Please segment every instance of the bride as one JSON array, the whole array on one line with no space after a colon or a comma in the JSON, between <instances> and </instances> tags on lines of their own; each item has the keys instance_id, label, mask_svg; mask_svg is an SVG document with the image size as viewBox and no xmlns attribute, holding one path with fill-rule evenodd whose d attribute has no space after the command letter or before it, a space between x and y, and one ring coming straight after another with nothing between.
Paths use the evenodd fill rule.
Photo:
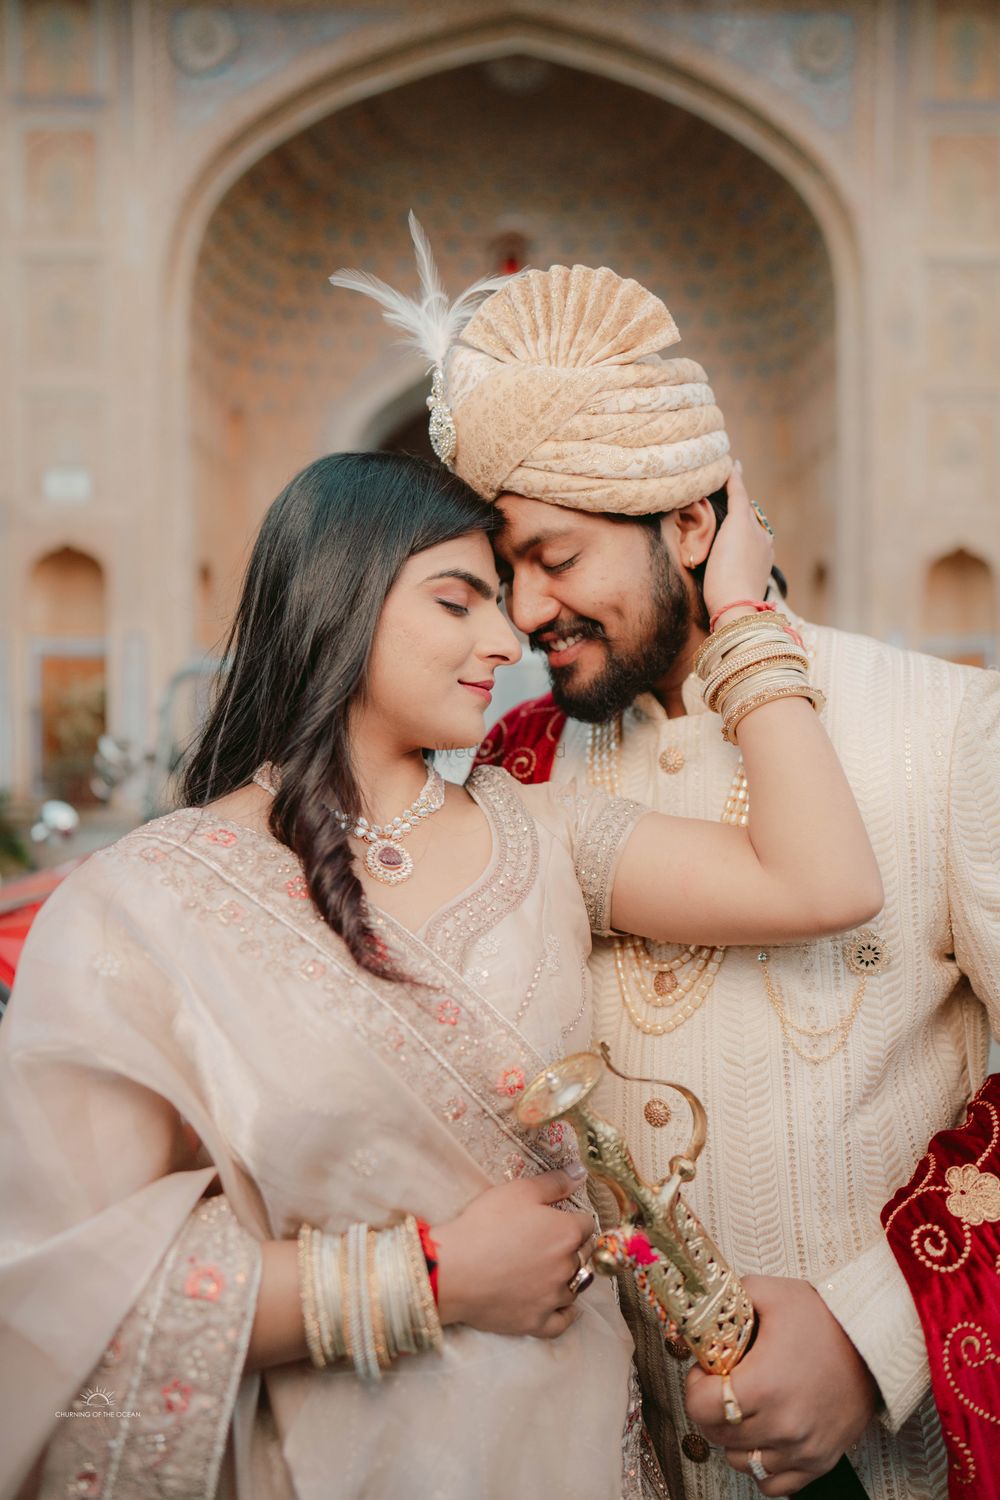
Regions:
<instances>
[{"instance_id":1,"label":"bride","mask_svg":"<svg viewBox=\"0 0 1000 1500\"><path fill-rule=\"evenodd\" d=\"M857 925L879 909L881 881L847 783L810 702L787 694L745 715L737 730L753 807L746 827L667 818L582 785L524 787L493 766L476 771L465 789L441 782L427 752L479 743L496 670L518 658L490 543L497 517L456 477L413 458L342 453L310 464L271 506L253 549L215 705L186 769L185 805L94 856L51 897L34 925L0 1037L2 1370L0 1496L230 1496L297 1500L570 1496L590 1500L645 1494L637 1458L641 1421L630 1383L631 1345L609 1284L583 1266L593 1226L571 1130L525 1134L514 1115L519 1093L542 1066L591 1043L586 961L592 931L627 930L661 942L774 943ZM704 585L710 609L762 596L772 559L738 475ZM753 649L775 624L739 605L718 622Z\"/></svg>"}]
</instances>

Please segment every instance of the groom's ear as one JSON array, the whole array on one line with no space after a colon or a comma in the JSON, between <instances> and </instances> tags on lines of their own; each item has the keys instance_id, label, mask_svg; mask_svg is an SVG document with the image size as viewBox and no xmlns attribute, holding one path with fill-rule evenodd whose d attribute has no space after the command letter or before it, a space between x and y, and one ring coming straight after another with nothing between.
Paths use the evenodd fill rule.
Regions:
<instances>
[{"instance_id":1,"label":"groom's ear","mask_svg":"<svg viewBox=\"0 0 1000 1500\"><path fill-rule=\"evenodd\" d=\"M706 497L664 515L661 522L661 536L681 567L689 569L696 568L706 561L717 533L718 519L710 500Z\"/></svg>"}]
</instances>

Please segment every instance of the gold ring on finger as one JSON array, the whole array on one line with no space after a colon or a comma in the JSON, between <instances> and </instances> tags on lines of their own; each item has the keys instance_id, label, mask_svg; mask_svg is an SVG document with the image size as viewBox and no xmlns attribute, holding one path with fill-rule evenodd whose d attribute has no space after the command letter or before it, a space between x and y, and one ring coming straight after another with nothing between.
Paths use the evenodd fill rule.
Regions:
<instances>
[{"instance_id":1,"label":"gold ring on finger","mask_svg":"<svg viewBox=\"0 0 1000 1500\"><path fill-rule=\"evenodd\" d=\"M759 524L772 538L775 533L766 515L760 506L755 502L751 500L751 505Z\"/></svg>"},{"instance_id":2,"label":"gold ring on finger","mask_svg":"<svg viewBox=\"0 0 1000 1500\"><path fill-rule=\"evenodd\" d=\"M575 1297L588 1288L594 1282L595 1274L589 1263L580 1266L568 1283L568 1288L571 1295Z\"/></svg>"},{"instance_id":3,"label":"gold ring on finger","mask_svg":"<svg viewBox=\"0 0 1000 1500\"><path fill-rule=\"evenodd\" d=\"M735 1395L730 1374L726 1373L722 1378L723 1411L726 1422L732 1425L737 1425L743 1422L743 1413Z\"/></svg>"},{"instance_id":4,"label":"gold ring on finger","mask_svg":"<svg viewBox=\"0 0 1000 1500\"><path fill-rule=\"evenodd\" d=\"M760 1483L772 1476L765 1467L762 1460L762 1451L758 1448L753 1450L748 1454L747 1461L748 1471L756 1482Z\"/></svg>"}]
</instances>

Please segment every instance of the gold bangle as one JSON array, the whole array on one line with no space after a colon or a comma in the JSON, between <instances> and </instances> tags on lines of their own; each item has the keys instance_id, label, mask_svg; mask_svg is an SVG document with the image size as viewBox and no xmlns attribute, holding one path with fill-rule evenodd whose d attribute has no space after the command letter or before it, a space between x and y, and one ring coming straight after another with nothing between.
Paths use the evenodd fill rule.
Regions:
<instances>
[{"instance_id":1,"label":"gold bangle","mask_svg":"<svg viewBox=\"0 0 1000 1500\"><path fill-rule=\"evenodd\" d=\"M351 1327L351 1285L349 1271L348 1246L349 1232L341 1235L339 1248L340 1264L342 1320L342 1335L346 1359L354 1365L354 1343Z\"/></svg>"},{"instance_id":2,"label":"gold bangle","mask_svg":"<svg viewBox=\"0 0 1000 1500\"><path fill-rule=\"evenodd\" d=\"M740 684L749 679L772 671L779 668L783 671L803 676L807 675L805 667L795 658L784 656L775 656L763 662L747 665L729 675L721 674L711 690L704 693L704 702L711 708L722 698Z\"/></svg>"},{"instance_id":3,"label":"gold bangle","mask_svg":"<svg viewBox=\"0 0 1000 1500\"><path fill-rule=\"evenodd\" d=\"M703 689L703 700L712 712L719 700L735 686L751 677L780 666L784 671L797 672L804 677L808 672L808 664L797 656L777 652L767 657L749 661L729 673L723 668L710 679Z\"/></svg>"},{"instance_id":4,"label":"gold bangle","mask_svg":"<svg viewBox=\"0 0 1000 1500\"><path fill-rule=\"evenodd\" d=\"M735 731L742 719L759 708L773 702L792 697L803 697L809 700L817 712L821 711L826 701L823 693L805 684L772 689L741 702L724 721L722 731L723 737L736 746Z\"/></svg>"},{"instance_id":5,"label":"gold bangle","mask_svg":"<svg viewBox=\"0 0 1000 1500\"><path fill-rule=\"evenodd\" d=\"M738 632L748 630L752 631L772 627L777 621L785 619L774 611L748 611L734 619L734 620L710 633L699 649L702 653L724 642Z\"/></svg>"},{"instance_id":6,"label":"gold bangle","mask_svg":"<svg viewBox=\"0 0 1000 1500\"><path fill-rule=\"evenodd\" d=\"M783 614L766 611L742 616L709 635L699 648L692 661L692 669L700 674L699 668L704 657L718 650L732 649L728 644L738 633L748 637L758 632L770 630L787 636L792 628L790 620Z\"/></svg>"},{"instance_id":7,"label":"gold bangle","mask_svg":"<svg viewBox=\"0 0 1000 1500\"><path fill-rule=\"evenodd\" d=\"M808 676L798 663L787 664L777 660L755 671L748 671L734 680L722 682L707 701L705 706L725 719L741 701L776 686L808 685Z\"/></svg>"},{"instance_id":8,"label":"gold bangle","mask_svg":"<svg viewBox=\"0 0 1000 1500\"><path fill-rule=\"evenodd\" d=\"M443 1347L443 1336L438 1312L430 1282L416 1221L410 1214L405 1221L405 1239L411 1276L411 1282L417 1301L417 1309L420 1321L418 1336L422 1348L430 1347L440 1352Z\"/></svg>"},{"instance_id":9,"label":"gold bangle","mask_svg":"<svg viewBox=\"0 0 1000 1500\"><path fill-rule=\"evenodd\" d=\"M299 1230L297 1257L299 1288L305 1336L311 1362L316 1369L324 1369L327 1363L323 1352L322 1339L316 1306L311 1259L312 1228L303 1222Z\"/></svg>"},{"instance_id":10,"label":"gold bangle","mask_svg":"<svg viewBox=\"0 0 1000 1500\"><path fill-rule=\"evenodd\" d=\"M372 1334L376 1358L380 1368L386 1371L391 1365L385 1335L385 1323L376 1270L376 1251L377 1233L370 1229L367 1240L367 1275L369 1299L371 1308Z\"/></svg>"},{"instance_id":11,"label":"gold bangle","mask_svg":"<svg viewBox=\"0 0 1000 1500\"><path fill-rule=\"evenodd\" d=\"M743 717L757 708L786 697L802 696L815 703L816 694L807 682L798 683L779 680L773 683L749 694L740 696L736 702L728 706L723 721L724 728L733 731Z\"/></svg>"}]
</instances>

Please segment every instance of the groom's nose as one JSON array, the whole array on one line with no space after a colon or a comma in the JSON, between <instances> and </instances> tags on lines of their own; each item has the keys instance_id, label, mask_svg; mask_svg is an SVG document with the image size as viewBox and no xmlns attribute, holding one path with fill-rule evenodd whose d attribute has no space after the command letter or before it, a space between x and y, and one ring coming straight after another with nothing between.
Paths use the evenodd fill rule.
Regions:
<instances>
[{"instance_id":1,"label":"groom's nose","mask_svg":"<svg viewBox=\"0 0 1000 1500\"><path fill-rule=\"evenodd\" d=\"M553 595L550 579L533 569L519 570L515 571L508 593L508 612L515 626L526 635L531 636L555 620L561 612L561 602Z\"/></svg>"}]
</instances>

